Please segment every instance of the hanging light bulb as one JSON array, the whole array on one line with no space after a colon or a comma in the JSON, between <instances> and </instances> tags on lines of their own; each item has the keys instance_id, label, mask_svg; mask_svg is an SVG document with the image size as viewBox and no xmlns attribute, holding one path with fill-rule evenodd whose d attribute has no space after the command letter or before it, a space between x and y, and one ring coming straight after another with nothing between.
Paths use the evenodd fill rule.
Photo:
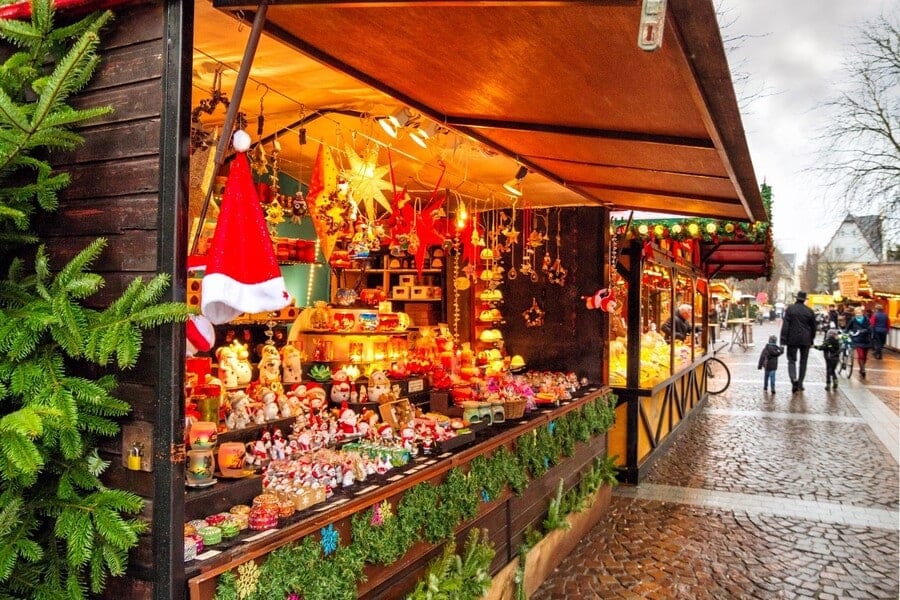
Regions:
<instances>
[{"instance_id":1,"label":"hanging light bulb","mask_svg":"<svg viewBox=\"0 0 900 600\"><path fill-rule=\"evenodd\" d=\"M464 202L460 201L459 208L458 206L457 212L456 227L460 230L464 229L467 221L468 217L467 211Z\"/></svg>"},{"instance_id":2,"label":"hanging light bulb","mask_svg":"<svg viewBox=\"0 0 900 600\"><path fill-rule=\"evenodd\" d=\"M504 183L503 187L507 193L516 197L521 197L523 194L521 187L522 181L528 173L528 169L524 166L520 166L514 178Z\"/></svg>"}]
</instances>

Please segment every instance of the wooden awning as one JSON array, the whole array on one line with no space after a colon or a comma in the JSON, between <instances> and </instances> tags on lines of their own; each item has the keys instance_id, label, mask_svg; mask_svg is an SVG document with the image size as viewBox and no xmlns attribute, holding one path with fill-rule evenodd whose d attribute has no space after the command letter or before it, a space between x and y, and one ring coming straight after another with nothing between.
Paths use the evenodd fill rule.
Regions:
<instances>
[{"instance_id":1,"label":"wooden awning","mask_svg":"<svg viewBox=\"0 0 900 600\"><path fill-rule=\"evenodd\" d=\"M649 53L637 47L641 2L632 0L568 1L306 1L274 0L267 8L265 32L291 47L382 92L403 104L508 156L556 185L529 186L528 200L536 205L595 204L617 209L632 209L753 221L766 221L711 0L669 0L662 47ZM258 3L237 0L214 0L214 6L251 20Z\"/></svg>"},{"instance_id":2,"label":"wooden awning","mask_svg":"<svg viewBox=\"0 0 900 600\"><path fill-rule=\"evenodd\" d=\"M769 277L771 273L773 255L770 242L752 243L736 241L701 242L701 258L703 269L707 277L724 279L731 277L739 279L752 279L760 277Z\"/></svg>"}]
</instances>

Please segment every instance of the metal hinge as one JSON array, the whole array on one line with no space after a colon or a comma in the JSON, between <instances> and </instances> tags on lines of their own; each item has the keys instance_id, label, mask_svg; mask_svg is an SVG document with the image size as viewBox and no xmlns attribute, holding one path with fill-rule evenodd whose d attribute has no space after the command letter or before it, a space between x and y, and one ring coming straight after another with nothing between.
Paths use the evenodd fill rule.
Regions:
<instances>
[{"instance_id":1,"label":"metal hinge","mask_svg":"<svg viewBox=\"0 0 900 600\"><path fill-rule=\"evenodd\" d=\"M186 446L183 442L179 444L172 444L171 451L171 462L175 464L185 463L186 453Z\"/></svg>"}]
</instances>

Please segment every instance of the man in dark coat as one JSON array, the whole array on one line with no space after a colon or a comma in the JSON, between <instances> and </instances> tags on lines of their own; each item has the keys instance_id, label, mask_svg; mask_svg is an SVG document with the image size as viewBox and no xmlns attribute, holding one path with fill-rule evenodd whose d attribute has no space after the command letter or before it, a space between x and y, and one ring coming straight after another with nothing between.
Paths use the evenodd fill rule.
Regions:
<instances>
[{"instance_id":1,"label":"man in dark coat","mask_svg":"<svg viewBox=\"0 0 900 600\"><path fill-rule=\"evenodd\" d=\"M808 356L810 348L813 344L816 330L816 317L814 311L805 305L808 294L804 291L798 291L796 298L796 302L787 308L784 315L780 336L780 344L787 347L787 359L789 376L792 382L792 393L804 390L803 384L806 372ZM797 359L799 351L799 371L797 367Z\"/></svg>"}]
</instances>

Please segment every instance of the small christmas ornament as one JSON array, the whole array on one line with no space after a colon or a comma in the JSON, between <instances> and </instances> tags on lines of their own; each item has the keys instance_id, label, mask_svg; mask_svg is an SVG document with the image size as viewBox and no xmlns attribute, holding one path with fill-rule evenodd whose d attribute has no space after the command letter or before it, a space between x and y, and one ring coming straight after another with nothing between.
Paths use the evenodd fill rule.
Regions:
<instances>
[{"instance_id":1,"label":"small christmas ornament","mask_svg":"<svg viewBox=\"0 0 900 600\"><path fill-rule=\"evenodd\" d=\"M234 135L234 146L238 152L232 164L226 184L219 216L208 256L206 271L202 281L201 312L214 324L225 323L244 313L277 311L289 305L291 300L279 267L266 223L258 202L245 152L238 150L246 145L247 133L239 131Z\"/></svg>"},{"instance_id":2,"label":"small christmas ornament","mask_svg":"<svg viewBox=\"0 0 900 600\"><path fill-rule=\"evenodd\" d=\"M535 298L533 298L532 305L522 313L527 328L541 327L544 323L544 317L545 313L537 302Z\"/></svg>"},{"instance_id":3,"label":"small christmas ornament","mask_svg":"<svg viewBox=\"0 0 900 600\"><path fill-rule=\"evenodd\" d=\"M587 309L599 309L605 312L614 312L618 306L615 291L608 288L603 288L596 291L593 295L584 297Z\"/></svg>"}]
</instances>

